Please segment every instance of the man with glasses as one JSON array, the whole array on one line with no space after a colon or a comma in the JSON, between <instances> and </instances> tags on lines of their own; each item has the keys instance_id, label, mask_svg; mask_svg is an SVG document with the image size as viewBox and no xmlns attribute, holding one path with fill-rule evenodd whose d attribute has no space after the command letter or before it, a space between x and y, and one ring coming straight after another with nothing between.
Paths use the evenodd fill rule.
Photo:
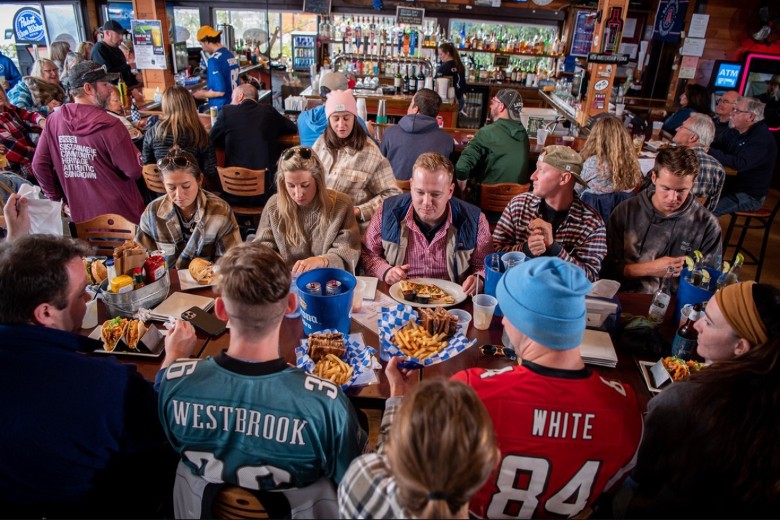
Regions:
<instances>
[{"instance_id":1,"label":"man with glasses","mask_svg":"<svg viewBox=\"0 0 780 520\"><path fill-rule=\"evenodd\" d=\"M49 199L66 203L73 222L82 222L107 213L118 214L137 224L144 209L144 203L135 181L142 176L141 156L121 121L105 112L102 108L112 92L111 82L117 80L118 74L109 74L104 67L93 61L84 61L74 66L69 75L70 95L74 102L65 105L51 115L39 140L33 160L33 170L42 189Z\"/></svg>"},{"instance_id":2,"label":"man with glasses","mask_svg":"<svg viewBox=\"0 0 780 520\"><path fill-rule=\"evenodd\" d=\"M103 349L101 342L79 334L88 298L84 290L87 280L82 257L90 253L86 245L72 239L41 235L28 235L0 244L0 404L7 418L0 434L0 509L4 517L110 518L120 513L129 517L152 518L165 514L157 508L169 497L174 479L176 454L166 445L157 410L157 396L152 386L129 364L120 363L115 359L84 354ZM185 348L195 344L195 331L188 322L178 321L165 340L166 351L175 343Z\"/></svg>"},{"instance_id":3,"label":"man with glasses","mask_svg":"<svg viewBox=\"0 0 780 520\"><path fill-rule=\"evenodd\" d=\"M686 121L678 127L672 140L676 145L689 147L695 152L699 163L699 172L696 178L691 192L708 210L713 211L718 203L725 178L725 172L721 164L711 156L707 152L714 137L715 127L713 121L709 116L698 113L692 113Z\"/></svg>"},{"instance_id":4,"label":"man with glasses","mask_svg":"<svg viewBox=\"0 0 780 520\"><path fill-rule=\"evenodd\" d=\"M715 135L714 139L717 139L730 128L729 124L731 115L736 101L740 96L738 92L734 90L731 90L726 92L716 101L715 114L713 117L713 121L715 125Z\"/></svg>"},{"instance_id":5,"label":"man with glasses","mask_svg":"<svg viewBox=\"0 0 780 520\"><path fill-rule=\"evenodd\" d=\"M737 211L754 211L761 208L771 185L777 156L777 144L764 119L765 104L753 97L738 97L730 118L730 129L712 143L709 154L725 166L736 170L736 176L727 176L718 206L714 210L715 215L719 216Z\"/></svg>"},{"instance_id":6,"label":"man with glasses","mask_svg":"<svg viewBox=\"0 0 780 520\"><path fill-rule=\"evenodd\" d=\"M659 149L651 176L653 187L618 205L611 215L607 227L607 255L601 275L621 282L621 290L645 293L653 293L657 291L668 268L672 267L675 278L679 276L683 268L685 256L698 249L707 260L715 261L721 254L721 228L717 218L698 201L691 193L699 168L697 156L692 148L667 146Z\"/></svg>"},{"instance_id":7,"label":"man with glasses","mask_svg":"<svg viewBox=\"0 0 780 520\"><path fill-rule=\"evenodd\" d=\"M470 512L481 518L500 518L575 517L593 505L603 492L618 483L633 465L643 426L641 412L632 388L617 381L605 379L584 365L580 349L586 325L586 296L592 287L582 270L558 258L539 258L529 260L509 270L499 281L496 292L504 317L505 332L522 361L519 365L493 370L474 368L455 374L452 379L471 385L482 400L492 419L502 458L499 467L470 502Z\"/></svg>"},{"instance_id":8,"label":"man with glasses","mask_svg":"<svg viewBox=\"0 0 780 520\"><path fill-rule=\"evenodd\" d=\"M320 91L321 105L315 107L309 110L306 110L299 115L297 122L300 144L303 146L311 147L324 132L328 124L328 120L325 114L325 104L328 94L333 91L348 89L348 81L345 75L339 72L331 72L324 75L320 81ZM374 139L365 122L361 117L356 116L357 121L372 140Z\"/></svg>"},{"instance_id":9,"label":"man with glasses","mask_svg":"<svg viewBox=\"0 0 780 520\"><path fill-rule=\"evenodd\" d=\"M469 178L477 185L482 184L513 183L526 184L530 182L529 169L530 144L527 132L521 121L521 114L523 103L521 95L515 89L500 89L490 103L490 114L493 122L477 131L473 138L461 154L455 168L455 173L461 191L465 190ZM478 194L475 189L474 198Z\"/></svg>"}]
</instances>

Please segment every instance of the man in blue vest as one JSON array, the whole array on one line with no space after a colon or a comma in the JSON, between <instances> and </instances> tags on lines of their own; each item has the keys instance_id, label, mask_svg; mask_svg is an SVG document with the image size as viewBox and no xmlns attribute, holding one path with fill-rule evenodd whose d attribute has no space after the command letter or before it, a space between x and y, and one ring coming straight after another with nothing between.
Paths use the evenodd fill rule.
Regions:
<instances>
[{"instance_id":1,"label":"man in blue vest","mask_svg":"<svg viewBox=\"0 0 780 520\"><path fill-rule=\"evenodd\" d=\"M475 293L484 274L484 259L492 250L492 242L487 219L477 207L452 197L454 191L453 164L439 153L424 153L418 157L413 167L410 193L399 195L385 200L381 208L374 213L363 240L362 261L367 273L391 285L408 278L438 278L460 283L467 294Z\"/></svg>"}]
</instances>

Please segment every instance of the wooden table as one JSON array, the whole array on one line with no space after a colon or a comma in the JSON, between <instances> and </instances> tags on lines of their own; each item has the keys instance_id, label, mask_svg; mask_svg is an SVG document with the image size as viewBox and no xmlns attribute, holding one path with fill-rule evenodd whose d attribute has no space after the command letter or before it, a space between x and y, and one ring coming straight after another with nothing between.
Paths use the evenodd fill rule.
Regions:
<instances>
[{"instance_id":1,"label":"wooden table","mask_svg":"<svg viewBox=\"0 0 780 520\"><path fill-rule=\"evenodd\" d=\"M489 329L483 331L470 326L467 337L477 340L474 346L448 361L420 370L420 378L448 378L460 370L475 367L493 369L500 368L513 364L507 358L500 356L483 356L478 347L485 344L501 344L503 327L499 318L494 318ZM609 379L617 379L633 387L643 411L652 395L641 377L635 357L617 346L618 362L616 369L588 365L590 369ZM358 408L383 409L390 390L384 372L378 371L379 384L351 388L346 393ZM288 363L295 365L295 348L304 336L301 318L284 318L280 333L280 354ZM204 358L217 355L229 346L229 331L220 336L210 339L198 331L198 343L194 357ZM652 295L626 293L619 295L624 312L640 315L646 314ZM121 357L122 361L136 364L140 373L152 381L163 359L144 359ZM378 335L353 319L351 332L362 332L366 345L379 349ZM178 276L175 270L171 270L171 293L180 290ZM187 292L210 297L216 296L211 287ZM467 299L456 307L472 312L471 299ZM378 291L387 294L389 286L379 281ZM100 324L106 317L102 303L99 307ZM89 334L90 330L82 330L83 335Z\"/></svg>"}]
</instances>

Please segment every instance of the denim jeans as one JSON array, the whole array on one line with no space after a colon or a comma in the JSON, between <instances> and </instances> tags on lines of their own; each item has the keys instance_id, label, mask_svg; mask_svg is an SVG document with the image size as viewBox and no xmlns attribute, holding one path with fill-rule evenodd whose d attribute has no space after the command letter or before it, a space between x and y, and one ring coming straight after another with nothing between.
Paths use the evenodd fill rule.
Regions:
<instances>
[{"instance_id":1,"label":"denim jeans","mask_svg":"<svg viewBox=\"0 0 780 520\"><path fill-rule=\"evenodd\" d=\"M731 193L723 192L720 198L717 206L713 212L717 217L739 211L755 211L763 207L766 196L758 199L751 196L745 193Z\"/></svg>"}]
</instances>

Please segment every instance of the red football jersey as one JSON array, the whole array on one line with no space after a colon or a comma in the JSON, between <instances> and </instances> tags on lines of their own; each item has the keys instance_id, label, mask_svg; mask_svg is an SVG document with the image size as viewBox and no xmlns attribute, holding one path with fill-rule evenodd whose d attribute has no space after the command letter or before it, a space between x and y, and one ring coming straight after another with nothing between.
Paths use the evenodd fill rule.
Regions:
<instances>
[{"instance_id":1,"label":"red football jersey","mask_svg":"<svg viewBox=\"0 0 780 520\"><path fill-rule=\"evenodd\" d=\"M641 412L632 389L616 381L607 380L587 368L580 371L554 370L524 361L523 365L498 370L470 369L454 375L452 379L463 381L475 389L491 416L502 455L501 464L471 501L470 508L475 515L490 518L572 517L593 504L600 494L622 478L633 466L643 427Z\"/></svg>"}]
</instances>

